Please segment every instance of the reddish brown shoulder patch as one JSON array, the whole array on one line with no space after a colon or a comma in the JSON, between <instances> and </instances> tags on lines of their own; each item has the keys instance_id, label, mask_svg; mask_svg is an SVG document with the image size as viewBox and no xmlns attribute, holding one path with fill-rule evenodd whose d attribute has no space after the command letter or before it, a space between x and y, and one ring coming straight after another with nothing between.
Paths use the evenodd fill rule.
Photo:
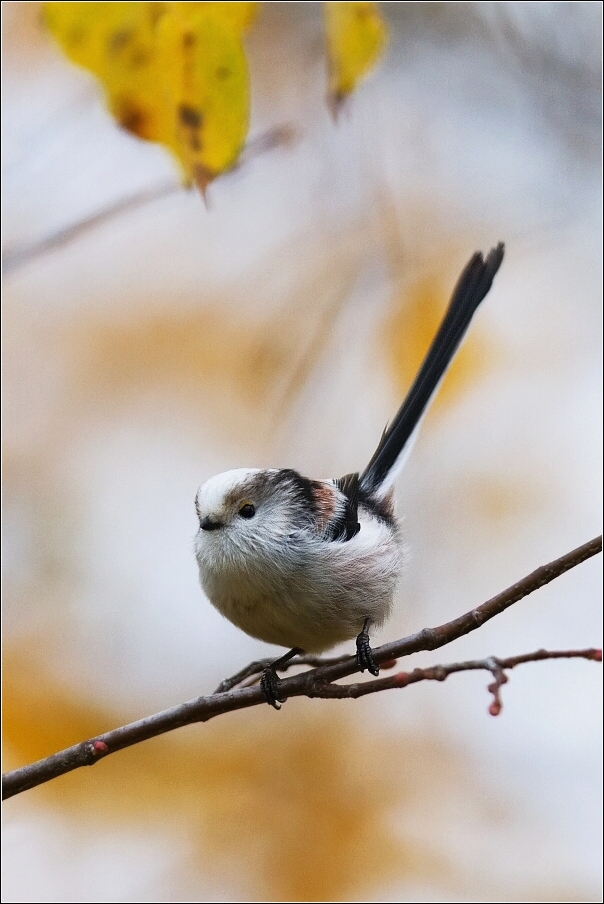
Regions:
<instances>
[{"instance_id":1,"label":"reddish brown shoulder patch","mask_svg":"<svg viewBox=\"0 0 604 904\"><path fill-rule=\"evenodd\" d=\"M322 528L331 518L335 512L336 508L336 492L334 488L323 482L319 481L311 481L313 496L317 511L319 526Z\"/></svg>"}]
</instances>

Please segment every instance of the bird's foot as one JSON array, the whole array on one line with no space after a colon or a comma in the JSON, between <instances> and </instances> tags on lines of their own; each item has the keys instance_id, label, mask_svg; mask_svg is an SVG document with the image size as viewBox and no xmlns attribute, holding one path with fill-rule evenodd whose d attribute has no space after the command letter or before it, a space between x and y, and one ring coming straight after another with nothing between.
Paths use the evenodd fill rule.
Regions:
<instances>
[{"instance_id":1,"label":"bird's foot","mask_svg":"<svg viewBox=\"0 0 604 904\"><path fill-rule=\"evenodd\" d=\"M281 708L281 703L285 702L285 698L281 695L280 689L281 681L272 665L263 670L260 682L260 687L267 702L277 710Z\"/></svg>"},{"instance_id":2,"label":"bird's foot","mask_svg":"<svg viewBox=\"0 0 604 904\"><path fill-rule=\"evenodd\" d=\"M303 652L301 648L294 648L263 670L260 682L260 687L267 702L277 710L281 708L280 704L284 703L287 698L283 696L280 689L281 681L277 674L277 669L281 668L285 665L295 656Z\"/></svg>"},{"instance_id":3,"label":"bird's foot","mask_svg":"<svg viewBox=\"0 0 604 904\"><path fill-rule=\"evenodd\" d=\"M360 672L368 671L374 676L379 676L379 667L374 661L368 633L368 628L370 620L366 618L362 630L356 638L356 659Z\"/></svg>"}]
</instances>

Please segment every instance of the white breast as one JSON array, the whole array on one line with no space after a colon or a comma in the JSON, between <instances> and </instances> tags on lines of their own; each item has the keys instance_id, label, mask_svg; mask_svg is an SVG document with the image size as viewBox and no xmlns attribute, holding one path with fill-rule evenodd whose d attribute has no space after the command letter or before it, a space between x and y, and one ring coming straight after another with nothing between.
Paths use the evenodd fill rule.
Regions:
<instances>
[{"instance_id":1,"label":"white breast","mask_svg":"<svg viewBox=\"0 0 604 904\"><path fill-rule=\"evenodd\" d=\"M359 512L360 532L348 542L326 542L309 530L298 531L285 541L267 542L252 550L232 545L228 554L220 557L209 555L207 544L201 543L197 549L201 584L212 604L233 623L250 635L264 641L286 647L299 647L308 652L320 652L359 634L367 616L375 626L381 625L390 612L395 587L403 565L403 552L397 532L361 508Z\"/></svg>"}]
</instances>

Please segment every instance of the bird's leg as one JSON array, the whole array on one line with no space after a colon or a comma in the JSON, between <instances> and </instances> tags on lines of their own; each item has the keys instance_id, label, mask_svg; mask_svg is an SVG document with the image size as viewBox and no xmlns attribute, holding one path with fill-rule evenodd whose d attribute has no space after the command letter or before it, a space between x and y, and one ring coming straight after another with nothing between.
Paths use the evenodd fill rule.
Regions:
<instances>
[{"instance_id":1,"label":"bird's leg","mask_svg":"<svg viewBox=\"0 0 604 904\"><path fill-rule=\"evenodd\" d=\"M361 672L368 670L373 676L379 676L379 667L374 661L370 644L368 630L370 619L366 617L362 630L356 638L356 648L357 646L356 658L357 664Z\"/></svg>"},{"instance_id":2,"label":"bird's leg","mask_svg":"<svg viewBox=\"0 0 604 904\"><path fill-rule=\"evenodd\" d=\"M300 648L293 648L262 671L260 682L260 687L267 702L277 710L281 708L279 704L286 701L280 694L279 686L281 681L277 674L277 670L281 668L297 655L305 652Z\"/></svg>"}]
</instances>

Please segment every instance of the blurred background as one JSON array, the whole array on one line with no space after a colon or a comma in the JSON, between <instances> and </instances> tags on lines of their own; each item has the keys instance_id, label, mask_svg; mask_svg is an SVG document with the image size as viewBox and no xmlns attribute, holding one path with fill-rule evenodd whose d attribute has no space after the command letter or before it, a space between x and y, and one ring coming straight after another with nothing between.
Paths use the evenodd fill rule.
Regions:
<instances>
[{"instance_id":1,"label":"blurred background","mask_svg":"<svg viewBox=\"0 0 604 904\"><path fill-rule=\"evenodd\" d=\"M175 168L165 151L120 132L106 111L95 79L67 62L42 30L38 3L3 2L4 390L4 771L111 728L207 692L252 659L281 652L245 636L213 610L199 588L193 551L195 490L213 473L239 466L289 466L318 478L363 468L409 385L463 265L473 252L506 241L506 259L423 429L396 490L410 555L392 619L375 640L381 643L451 619L600 532L601 485L601 3L382 3L391 38L383 62L333 122L326 105L321 6L316 3L265 3L246 40L252 83L251 141L285 125L289 140L262 146L201 196L178 188ZM4 808L4 902L106 901L601 901L601 672L596 664L577 660L530 664L511 672L499 718L489 717L488 674L465 674L353 702L291 700L278 715L268 707L232 714L143 744L10 800ZM416 656L403 667L552 648L586 647L600 644L601 562L595 557L444 650Z\"/></svg>"}]
</instances>

